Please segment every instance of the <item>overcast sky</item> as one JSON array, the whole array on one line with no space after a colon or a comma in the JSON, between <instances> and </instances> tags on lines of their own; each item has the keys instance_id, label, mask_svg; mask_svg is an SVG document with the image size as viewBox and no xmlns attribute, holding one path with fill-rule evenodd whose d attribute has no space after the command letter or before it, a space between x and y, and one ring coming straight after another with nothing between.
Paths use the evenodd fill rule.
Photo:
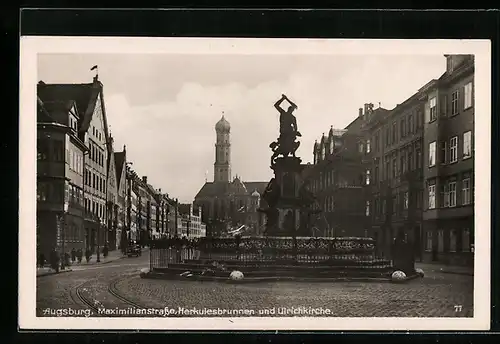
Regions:
<instances>
[{"instance_id":1,"label":"overcast sky","mask_svg":"<svg viewBox=\"0 0 500 344\"><path fill-rule=\"evenodd\" d=\"M388 55L383 56L337 55L159 55L102 55L91 54L53 55L38 55L38 79L48 83L90 83L94 74L89 68L98 64L99 78L104 86L104 99L111 132L115 140L115 150L121 150L126 143L128 160L133 162L133 169L140 175L147 175L149 183L183 202L190 202L203 184L206 176L209 182L213 180L213 173L215 133L214 126L223 113L231 126L233 178L237 173L245 181L268 181L271 177L269 144L276 139L279 130L278 113L273 107L274 102L284 93L299 106L296 112L302 142L297 154L306 162L312 161L313 142L331 127L342 129L357 117L358 108L369 102L391 109L409 97L430 80L438 77L445 71L445 59L443 55L408 56Z\"/></svg>"}]
</instances>

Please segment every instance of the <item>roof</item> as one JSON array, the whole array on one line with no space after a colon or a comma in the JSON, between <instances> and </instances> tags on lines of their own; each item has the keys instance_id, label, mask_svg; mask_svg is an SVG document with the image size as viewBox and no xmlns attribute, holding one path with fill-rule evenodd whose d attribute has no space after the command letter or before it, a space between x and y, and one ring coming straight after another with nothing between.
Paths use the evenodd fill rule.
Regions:
<instances>
[{"instance_id":1,"label":"roof","mask_svg":"<svg viewBox=\"0 0 500 344\"><path fill-rule=\"evenodd\" d=\"M125 163L125 150L122 152L115 152L114 154L115 164L115 168L117 176L117 180L118 186L121 181L120 180Z\"/></svg>"},{"instance_id":2,"label":"roof","mask_svg":"<svg viewBox=\"0 0 500 344\"><path fill-rule=\"evenodd\" d=\"M216 182L206 182L202 187L195 197L195 198L221 196L227 194L230 190L232 183ZM250 195L255 191L259 192L262 195L269 182L242 182L246 189L249 195Z\"/></svg>"},{"instance_id":3,"label":"roof","mask_svg":"<svg viewBox=\"0 0 500 344\"><path fill-rule=\"evenodd\" d=\"M190 212L190 210L191 204L179 204L178 207L178 212L181 214L189 214Z\"/></svg>"},{"instance_id":4,"label":"roof","mask_svg":"<svg viewBox=\"0 0 500 344\"><path fill-rule=\"evenodd\" d=\"M106 137L108 137L107 119L105 115L103 95L102 92L103 87L102 83L95 78L93 83L73 84L47 84L41 81L37 84L37 95L44 103L57 101L58 102L66 103L72 101L75 103L77 110L80 115L79 125L80 131L84 133L88 131L96 103L97 98L100 94L103 108L104 129Z\"/></svg>"}]
</instances>

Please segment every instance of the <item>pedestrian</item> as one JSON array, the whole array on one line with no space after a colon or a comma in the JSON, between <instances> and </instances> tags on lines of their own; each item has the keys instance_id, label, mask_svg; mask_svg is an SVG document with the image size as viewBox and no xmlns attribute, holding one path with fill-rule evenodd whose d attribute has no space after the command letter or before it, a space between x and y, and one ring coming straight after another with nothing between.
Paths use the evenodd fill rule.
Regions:
<instances>
[{"instance_id":1,"label":"pedestrian","mask_svg":"<svg viewBox=\"0 0 500 344\"><path fill-rule=\"evenodd\" d=\"M43 268L45 264L45 259L46 261L44 253L40 253L39 255L39 259L38 264L40 268Z\"/></svg>"},{"instance_id":2,"label":"pedestrian","mask_svg":"<svg viewBox=\"0 0 500 344\"><path fill-rule=\"evenodd\" d=\"M92 254L90 249L88 247L85 254L86 257L86 261L88 264L91 259Z\"/></svg>"},{"instance_id":3,"label":"pedestrian","mask_svg":"<svg viewBox=\"0 0 500 344\"><path fill-rule=\"evenodd\" d=\"M106 257L107 257L109 252L108 243L106 242L103 248L103 256Z\"/></svg>"},{"instance_id":4,"label":"pedestrian","mask_svg":"<svg viewBox=\"0 0 500 344\"><path fill-rule=\"evenodd\" d=\"M78 259L78 263L81 264L83 255L83 253L81 248L79 248L76 253L77 259Z\"/></svg>"},{"instance_id":5,"label":"pedestrian","mask_svg":"<svg viewBox=\"0 0 500 344\"><path fill-rule=\"evenodd\" d=\"M71 259L72 263L74 263L76 259L76 252L75 248L72 248L71 253Z\"/></svg>"},{"instance_id":6,"label":"pedestrian","mask_svg":"<svg viewBox=\"0 0 500 344\"><path fill-rule=\"evenodd\" d=\"M64 266L70 266L71 264L71 257L69 253L65 252L63 258L64 256Z\"/></svg>"},{"instance_id":7,"label":"pedestrian","mask_svg":"<svg viewBox=\"0 0 500 344\"><path fill-rule=\"evenodd\" d=\"M56 271L58 274L60 265L59 266L60 261L60 257L58 251L55 249L57 248L53 248L50 254L50 258L49 256L50 261L50 265L52 269Z\"/></svg>"}]
</instances>

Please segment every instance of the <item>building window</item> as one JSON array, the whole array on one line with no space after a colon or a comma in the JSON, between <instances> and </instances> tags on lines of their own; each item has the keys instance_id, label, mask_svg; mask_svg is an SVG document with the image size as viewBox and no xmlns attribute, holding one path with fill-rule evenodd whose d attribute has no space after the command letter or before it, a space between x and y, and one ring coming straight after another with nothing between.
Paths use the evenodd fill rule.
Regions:
<instances>
[{"instance_id":1,"label":"building window","mask_svg":"<svg viewBox=\"0 0 500 344\"><path fill-rule=\"evenodd\" d=\"M325 158L325 149L324 145L322 145L321 152L321 159L324 160Z\"/></svg>"},{"instance_id":2,"label":"building window","mask_svg":"<svg viewBox=\"0 0 500 344\"><path fill-rule=\"evenodd\" d=\"M398 205L397 200L397 196L393 196L392 199L392 214L396 214L397 212Z\"/></svg>"},{"instance_id":3,"label":"building window","mask_svg":"<svg viewBox=\"0 0 500 344\"><path fill-rule=\"evenodd\" d=\"M422 167L422 156L420 148L416 148L416 168L419 169Z\"/></svg>"},{"instance_id":4,"label":"building window","mask_svg":"<svg viewBox=\"0 0 500 344\"><path fill-rule=\"evenodd\" d=\"M358 149L360 153L363 153L364 151L364 147L363 143L359 143L358 145Z\"/></svg>"},{"instance_id":5,"label":"building window","mask_svg":"<svg viewBox=\"0 0 500 344\"><path fill-rule=\"evenodd\" d=\"M450 237L449 248L449 252L456 252L457 250L457 235L456 230L452 229L451 231L450 229Z\"/></svg>"},{"instance_id":6,"label":"building window","mask_svg":"<svg viewBox=\"0 0 500 344\"><path fill-rule=\"evenodd\" d=\"M440 164L446 164L447 162L447 143L446 141L442 141L440 144Z\"/></svg>"},{"instance_id":7,"label":"building window","mask_svg":"<svg viewBox=\"0 0 500 344\"><path fill-rule=\"evenodd\" d=\"M449 206L450 207L455 207L456 205L456 182L451 182L448 184Z\"/></svg>"},{"instance_id":8,"label":"building window","mask_svg":"<svg viewBox=\"0 0 500 344\"><path fill-rule=\"evenodd\" d=\"M441 185L439 205L441 207L449 207L449 191L448 184L443 182Z\"/></svg>"},{"instance_id":9,"label":"building window","mask_svg":"<svg viewBox=\"0 0 500 344\"><path fill-rule=\"evenodd\" d=\"M53 142L53 160L57 162L65 161L64 160L64 145L62 141L56 140L54 141Z\"/></svg>"},{"instance_id":10,"label":"building window","mask_svg":"<svg viewBox=\"0 0 500 344\"><path fill-rule=\"evenodd\" d=\"M392 127L392 144L394 144L396 142L397 138L397 123L395 122L393 122Z\"/></svg>"},{"instance_id":11,"label":"building window","mask_svg":"<svg viewBox=\"0 0 500 344\"><path fill-rule=\"evenodd\" d=\"M463 137L463 159L466 159L471 157L472 155L472 132L470 131L466 131L468 132L464 132Z\"/></svg>"},{"instance_id":12,"label":"building window","mask_svg":"<svg viewBox=\"0 0 500 344\"><path fill-rule=\"evenodd\" d=\"M392 176L395 177L396 177L398 172L397 169L397 160L395 156L392 160Z\"/></svg>"},{"instance_id":13,"label":"building window","mask_svg":"<svg viewBox=\"0 0 500 344\"><path fill-rule=\"evenodd\" d=\"M385 171L384 176L387 181L390 177L390 160L387 156L386 158L385 165L386 165L385 167Z\"/></svg>"},{"instance_id":14,"label":"building window","mask_svg":"<svg viewBox=\"0 0 500 344\"><path fill-rule=\"evenodd\" d=\"M404 191L403 198L403 205L405 210L408 209L409 205L409 193L407 190L405 193Z\"/></svg>"},{"instance_id":15,"label":"building window","mask_svg":"<svg viewBox=\"0 0 500 344\"><path fill-rule=\"evenodd\" d=\"M366 152L367 154L371 152L371 141L368 139L366 142Z\"/></svg>"},{"instance_id":16,"label":"building window","mask_svg":"<svg viewBox=\"0 0 500 344\"><path fill-rule=\"evenodd\" d=\"M464 178L462 182L462 205L467 205L471 203L471 199L470 182L470 178Z\"/></svg>"},{"instance_id":17,"label":"building window","mask_svg":"<svg viewBox=\"0 0 500 344\"><path fill-rule=\"evenodd\" d=\"M431 209L435 209L436 205L435 199L436 201L436 185L434 184L428 186L428 208Z\"/></svg>"},{"instance_id":18,"label":"building window","mask_svg":"<svg viewBox=\"0 0 500 344\"><path fill-rule=\"evenodd\" d=\"M413 170L413 165L414 167L413 160L413 153L411 149L410 149L408 153L408 170L411 171Z\"/></svg>"},{"instance_id":19,"label":"building window","mask_svg":"<svg viewBox=\"0 0 500 344\"><path fill-rule=\"evenodd\" d=\"M469 252L471 251L470 238L470 230L466 228L462 230L462 252Z\"/></svg>"},{"instance_id":20,"label":"building window","mask_svg":"<svg viewBox=\"0 0 500 344\"><path fill-rule=\"evenodd\" d=\"M405 118L402 118L400 124L400 134L402 138L406 136L406 122Z\"/></svg>"},{"instance_id":21,"label":"building window","mask_svg":"<svg viewBox=\"0 0 500 344\"><path fill-rule=\"evenodd\" d=\"M450 163L453 163L457 161L458 157L457 158L458 146L458 138L457 136L450 138Z\"/></svg>"},{"instance_id":22,"label":"building window","mask_svg":"<svg viewBox=\"0 0 500 344\"><path fill-rule=\"evenodd\" d=\"M426 232L426 241L425 250L428 251L432 251L433 243L433 232L429 230L429 231Z\"/></svg>"},{"instance_id":23,"label":"building window","mask_svg":"<svg viewBox=\"0 0 500 344\"><path fill-rule=\"evenodd\" d=\"M437 102L436 97L434 97L430 99L429 106L429 116L430 114L429 122L435 121L437 118Z\"/></svg>"},{"instance_id":24,"label":"building window","mask_svg":"<svg viewBox=\"0 0 500 344\"><path fill-rule=\"evenodd\" d=\"M370 216L370 201L366 201L365 211L365 215L368 216Z\"/></svg>"},{"instance_id":25,"label":"building window","mask_svg":"<svg viewBox=\"0 0 500 344\"><path fill-rule=\"evenodd\" d=\"M444 232L441 228L439 231L438 229L438 252L444 252Z\"/></svg>"},{"instance_id":26,"label":"building window","mask_svg":"<svg viewBox=\"0 0 500 344\"><path fill-rule=\"evenodd\" d=\"M401 172L404 173L406 172L406 156L405 151L401 151L400 162L401 168Z\"/></svg>"},{"instance_id":27,"label":"building window","mask_svg":"<svg viewBox=\"0 0 500 344\"><path fill-rule=\"evenodd\" d=\"M453 92L451 98L451 115L455 115L458 114L458 90L457 90Z\"/></svg>"},{"instance_id":28,"label":"building window","mask_svg":"<svg viewBox=\"0 0 500 344\"><path fill-rule=\"evenodd\" d=\"M413 114L410 114L408 118L408 126L409 132L411 135L414 131L414 119Z\"/></svg>"},{"instance_id":29,"label":"building window","mask_svg":"<svg viewBox=\"0 0 500 344\"><path fill-rule=\"evenodd\" d=\"M468 82L464 87L464 109L468 109L468 108L472 107L472 82Z\"/></svg>"},{"instance_id":30,"label":"building window","mask_svg":"<svg viewBox=\"0 0 500 344\"><path fill-rule=\"evenodd\" d=\"M368 168L366 171L366 185L370 185L370 171Z\"/></svg>"},{"instance_id":31,"label":"building window","mask_svg":"<svg viewBox=\"0 0 500 344\"><path fill-rule=\"evenodd\" d=\"M435 166L436 162L436 142L434 141L430 143L429 144L429 167L431 167Z\"/></svg>"},{"instance_id":32,"label":"building window","mask_svg":"<svg viewBox=\"0 0 500 344\"><path fill-rule=\"evenodd\" d=\"M42 139L37 139L37 160L48 160L49 150L48 140Z\"/></svg>"},{"instance_id":33,"label":"building window","mask_svg":"<svg viewBox=\"0 0 500 344\"><path fill-rule=\"evenodd\" d=\"M38 183L37 186L37 201L46 201L48 198L48 193L49 189L48 184L44 183Z\"/></svg>"}]
</instances>

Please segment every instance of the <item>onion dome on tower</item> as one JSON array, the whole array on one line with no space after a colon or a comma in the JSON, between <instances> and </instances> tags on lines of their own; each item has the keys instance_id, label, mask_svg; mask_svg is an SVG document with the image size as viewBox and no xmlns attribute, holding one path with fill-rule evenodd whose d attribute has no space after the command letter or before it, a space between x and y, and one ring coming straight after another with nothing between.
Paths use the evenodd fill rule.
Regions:
<instances>
[{"instance_id":1,"label":"onion dome on tower","mask_svg":"<svg viewBox=\"0 0 500 344\"><path fill-rule=\"evenodd\" d=\"M229 132L230 130L230 123L225 119L224 114L221 119L216 123L215 128L218 131L225 131Z\"/></svg>"}]
</instances>

